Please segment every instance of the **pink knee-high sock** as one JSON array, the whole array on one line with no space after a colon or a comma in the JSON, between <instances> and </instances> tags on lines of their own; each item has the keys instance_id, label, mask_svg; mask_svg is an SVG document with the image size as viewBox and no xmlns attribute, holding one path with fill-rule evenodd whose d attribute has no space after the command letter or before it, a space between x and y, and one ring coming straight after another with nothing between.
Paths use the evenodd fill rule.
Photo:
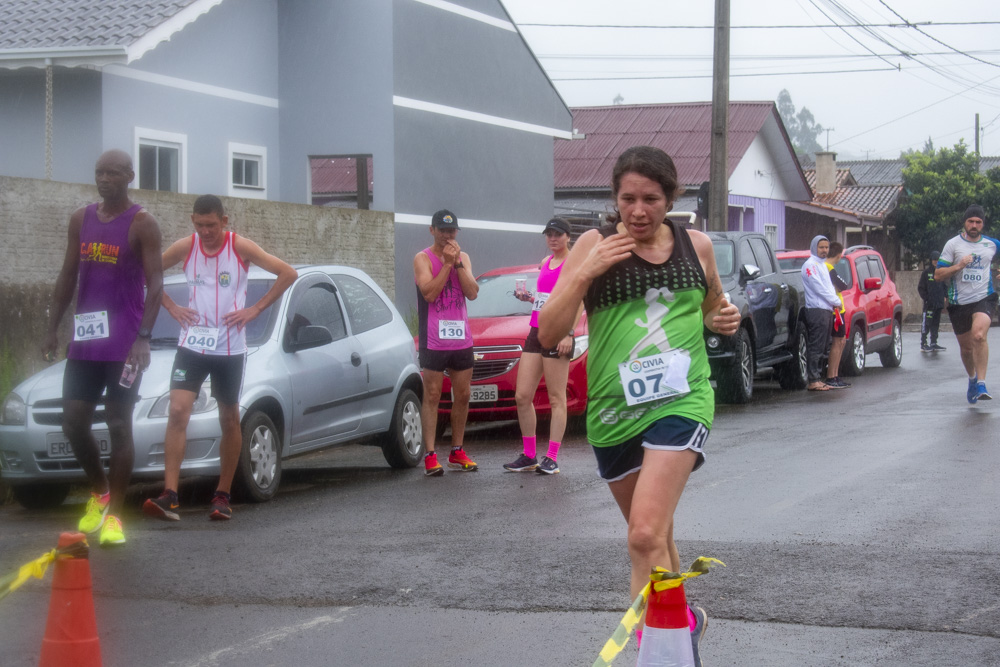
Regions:
<instances>
[{"instance_id":1,"label":"pink knee-high sock","mask_svg":"<svg viewBox=\"0 0 1000 667\"><path fill-rule=\"evenodd\" d=\"M557 459L558 453L561 444L562 443L550 440L547 454L548 458L552 459L553 461Z\"/></svg>"},{"instance_id":2,"label":"pink knee-high sock","mask_svg":"<svg viewBox=\"0 0 1000 667\"><path fill-rule=\"evenodd\" d=\"M635 631L636 636L637 648L641 645L642 633L644 632L640 629Z\"/></svg>"},{"instance_id":3,"label":"pink knee-high sock","mask_svg":"<svg viewBox=\"0 0 1000 667\"><path fill-rule=\"evenodd\" d=\"M697 623L697 619L690 606L687 606L687 616L689 623L690 631L694 633Z\"/></svg>"},{"instance_id":4,"label":"pink knee-high sock","mask_svg":"<svg viewBox=\"0 0 1000 667\"><path fill-rule=\"evenodd\" d=\"M536 454L536 436L532 436L528 437L522 436L524 452L524 455L530 458L535 458Z\"/></svg>"}]
</instances>

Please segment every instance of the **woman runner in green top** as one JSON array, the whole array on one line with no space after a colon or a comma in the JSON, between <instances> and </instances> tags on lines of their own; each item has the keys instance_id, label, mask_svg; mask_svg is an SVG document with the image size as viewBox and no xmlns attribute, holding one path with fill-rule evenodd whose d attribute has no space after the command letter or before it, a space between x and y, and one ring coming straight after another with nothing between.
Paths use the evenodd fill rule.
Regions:
<instances>
[{"instance_id":1,"label":"woman runner in green top","mask_svg":"<svg viewBox=\"0 0 1000 667\"><path fill-rule=\"evenodd\" d=\"M598 466L628 524L628 548L631 559L631 595L635 597L647 582L654 565L680 572L680 562L673 535L673 516L689 474L705 460L702 448L714 415L714 395L709 382L710 371L703 339L703 326L722 335L734 335L740 324L739 310L726 302L709 237L699 231L689 230L665 218L681 190L672 159L660 149L637 146L622 153L614 168L611 183L616 206L607 226L586 232L572 249L554 290L539 315L539 338L543 345L554 345L570 327L582 299L588 314L589 328L587 433L598 461Z\"/></svg>"}]
</instances>

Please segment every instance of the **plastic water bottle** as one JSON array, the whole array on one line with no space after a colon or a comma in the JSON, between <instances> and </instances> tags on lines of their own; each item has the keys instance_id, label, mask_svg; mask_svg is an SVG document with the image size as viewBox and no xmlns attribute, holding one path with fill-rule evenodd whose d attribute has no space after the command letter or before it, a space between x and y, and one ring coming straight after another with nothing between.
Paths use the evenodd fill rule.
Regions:
<instances>
[{"instance_id":1,"label":"plastic water bottle","mask_svg":"<svg viewBox=\"0 0 1000 667\"><path fill-rule=\"evenodd\" d=\"M123 388L131 388L138 374L138 365L126 362L123 368L123 371L119 383Z\"/></svg>"}]
</instances>

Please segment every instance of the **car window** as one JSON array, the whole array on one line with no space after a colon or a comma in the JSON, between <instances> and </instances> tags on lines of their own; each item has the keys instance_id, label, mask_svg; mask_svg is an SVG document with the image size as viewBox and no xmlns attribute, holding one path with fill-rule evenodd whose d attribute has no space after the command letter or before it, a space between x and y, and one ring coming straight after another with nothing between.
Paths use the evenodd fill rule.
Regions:
<instances>
[{"instance_id":1,"label":"car window","mask_svg":"<svg viewBox=\"0 0 1000 667\"><path fill-rule=\"evenodd\" d=\"M872 276L880 277L885 282L886 273L880 258L876 256L870 255L868 259Z\"/></svg>"},{"instance_id":2,"label":"car window","mask_svg":"<svg viewBox=\"0 0 1000 667\"><path fill-rule=\"evenodd\" d=\"M853 276L852 276L849 263L847 259L842 257L834 267L837 273L847 286L846 290L853 287Z\"/></svg>"},{"instance_id":3,"label":"car window","mask_svg":"<svg viewBox=\"0 0 1000 667\"><path fill-rule=\"evenodd\" d=\"M297 339L298 332L302 327L311 325L324 327L328 329L334 341L345 338L347 334L344 318L332 284L325 283L317 283L307 288L296 301L293 312L289 314L288 339L293 342Z\"/></svg>"},{"instance_id":4,"label":"car window","mask_svg":"<svg viewBox=\"0 0 1000 667\"><path fill-rule=\"evenodd\" d=\"M170 316L165 307L161 306L160 312L152 330L152 339L158 346L176 344L180 334L180 324ZM267 338L271 331L273 308L273 304L265 309L258 317L248 323L246 327L246 339L249 346L261 345ZM246 306L252 306L269 290L273 283L274 279L250 279L247 286ZM185 305L189 303L188 287L186 283L173 283L164 285L164 292L176 303Z\"/></svg>"},{"instance_id":5,"label":"car window","mask_svg":"<svg viewBox=\"0 0 1000 667\"><path fill-rule=\"evenodd\" d=\"M717 268L720 276L725 276L732 275L735 271L735 247L732 242L726 239L713 239L713 249L716 261Z\"/></svg>"},{"instance_id":6,"label":"car window","mask_svg":"<svg viewBox=\"0 0 1000 667\"><path fill-rule=\"evenodd\" d=\"M802 270L801 269L807 259L806 257L791 257L787 258L779 258L778 261L782 271Z\"/></svg>"},{"instance_id":7,"label":"car window","mask_svg":"<svg viewBox=\"0 0 1000 667\"><path fill-rule=\"evenodd\" d=\"M488 317L523 316L531 314L532 304L526 301L522 301L514 297L515 287L515 280L520 279L526 280L526 288L531 294L535 292L538 275L537 271L501 275L483 276L478 279L479 291L476 300L467 302L467 310L469 317L477 318Z\"/></svg>"},{"instance_id":8,"label":"car window","mask_svg":"<svg viewBox=\"0 0 1000 667\"><path fill-rule=\"evenodd\" d=\"M775 274L775 270L772 259L772 255L764 241L758 238L751 238L750 243L757 265L761 270L763 275Z\"/></svg>"},{"instance_id":9,"label":"car window","mask_svg":"<svg viewBox=\"0 0 1000 667\"><path fill-rule=\"evenodd\" d=\"M355 335L368 331L388 323L393 317L391 310L373 289L362 281L352 276L340 274L330 276L339 289L345 304L351 324L352 330Z\"/></svg>"},{"instance_id":10,"label":"car window","mask_svg":"<svg viewBox=\"0 0 1000 667\"><path fill-rule=\"evenodd\" d=\"M858 275L859 284L863 287L865 279L871 277L871 275L867 260L863 257L860 257L855 260L855 265Z\"/></svg>"}]
</instances>

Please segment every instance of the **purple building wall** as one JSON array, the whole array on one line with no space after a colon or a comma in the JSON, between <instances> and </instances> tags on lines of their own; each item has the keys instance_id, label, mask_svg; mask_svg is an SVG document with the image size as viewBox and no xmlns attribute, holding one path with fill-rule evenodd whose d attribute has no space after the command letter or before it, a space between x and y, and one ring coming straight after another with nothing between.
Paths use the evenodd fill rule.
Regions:
<instances>
[{"instance_id":1,"label":"purple building wall","mask_svg":"<svg viewBox=\"0 0 1000 667\"><path fill-rule=\"evenodd\" d=\"M752 231L767 235L771 231L770 240L775 250L785 247L785 201L729 194L728 227L729 231L741 231L740 222L742 212L742 231ZM768 230L766 226L775 226L777 230Z\"/></svg>"}]
</instances>

